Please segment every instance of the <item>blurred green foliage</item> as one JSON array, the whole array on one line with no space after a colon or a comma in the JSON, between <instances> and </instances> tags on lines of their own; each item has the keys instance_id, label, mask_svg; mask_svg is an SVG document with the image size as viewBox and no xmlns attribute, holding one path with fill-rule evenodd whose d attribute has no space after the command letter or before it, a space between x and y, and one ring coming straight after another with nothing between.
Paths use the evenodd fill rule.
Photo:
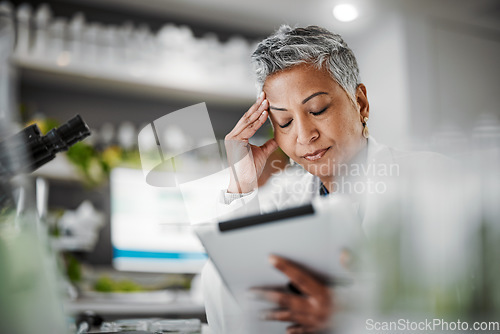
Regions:
<instances>
[{"instance_id":1,"label":"blurred green foliage","mask_svg":"<svg viewBox=\"0 0 500 334\"><path fill-rule=\"evenodd\" d=\"M67 276L71 282L75 283L81 281L82 275L82 271L80 262L71 254L66 252L63 256L65 261L66 267L66 272Z\"/></svg>"},{"instance_id":2,"label":"blurred green foliage","mask_svg":"<svg viewBox=\"0 0 500 334\"><path fill-rule=\"evenodd\" d=\"M100 292L136 292L145 291L146 289L137 283L129 279L114 280L108 276L102 276L98 278L93 287L95 291Z\"/></svg>"}]
</instances>

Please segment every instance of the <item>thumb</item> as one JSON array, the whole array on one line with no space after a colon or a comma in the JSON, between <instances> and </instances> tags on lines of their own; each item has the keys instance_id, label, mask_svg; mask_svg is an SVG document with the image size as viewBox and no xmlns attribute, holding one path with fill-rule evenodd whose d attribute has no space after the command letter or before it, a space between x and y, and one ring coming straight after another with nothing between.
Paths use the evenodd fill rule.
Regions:
<instances>
[{"instance_id":1,"label":"thumb","mask_svg":"<svg viewBox=\"0 0 500 334\"><path fill-rule=\"evenodd\" d=\"M261 146L259 147L263 150L262 151L266 157L266 158L270 156L278 147L278 145L274 138L273 138L269 140Z\"/></svg>"}]
</instances>

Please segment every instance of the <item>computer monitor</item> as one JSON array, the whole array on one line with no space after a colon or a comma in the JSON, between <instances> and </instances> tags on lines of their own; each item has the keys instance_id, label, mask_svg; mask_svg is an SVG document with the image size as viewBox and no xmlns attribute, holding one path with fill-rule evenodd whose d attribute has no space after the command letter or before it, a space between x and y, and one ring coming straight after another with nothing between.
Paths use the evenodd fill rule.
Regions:
<instances>
[{"instance_id":1,"label":"computer monitor","mask_svg":"<svg viewBox=\"0 0 500 334\"><path fill-rule=\"evenodd\" d=\"M137 169L123 168L114 168L110 176L111 200L111 240L113 252L112 264L118 270L175 273L198 273L208 258L203 247L191 228L181 192L178 188L164 188L151 186L146 183L143 172Z\"/></svg>"}]
</instances>

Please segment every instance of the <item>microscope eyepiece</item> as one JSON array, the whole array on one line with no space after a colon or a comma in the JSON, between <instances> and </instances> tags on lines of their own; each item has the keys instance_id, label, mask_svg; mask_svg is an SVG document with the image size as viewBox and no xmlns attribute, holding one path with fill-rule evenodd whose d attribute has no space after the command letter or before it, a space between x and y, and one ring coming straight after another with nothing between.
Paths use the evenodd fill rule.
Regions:
<instances>
[{"instance_id":1,"label":"microscope eyepiece","mask_svg":"<svg viewBox=\"0 0 500 334\"><path fill-rule=\"evenodd\" d=\"M56 153L68 150L69 147L89 136L91 133L88 126L79 115L77 115L59 127L51 130L43 137L40 131L36 124L31 125L14 135L0 142L0 178L5 179L20 173L32 172L33 171L55 158Z\"/></svg>"},{"instance_id":2,"label":"microscope eyepiece","mask_svg":"<svg viewBox=\"0 0 500 334\"><path fill-rule=\"evenodd\" d=\"M44 142L49 150L54 153L65 151L74 144L90 135L90 130L86 123L82 119L79 115L78 115L59 127L48 132L46 136L42 137Z\"/></svg>"}]
</instances>

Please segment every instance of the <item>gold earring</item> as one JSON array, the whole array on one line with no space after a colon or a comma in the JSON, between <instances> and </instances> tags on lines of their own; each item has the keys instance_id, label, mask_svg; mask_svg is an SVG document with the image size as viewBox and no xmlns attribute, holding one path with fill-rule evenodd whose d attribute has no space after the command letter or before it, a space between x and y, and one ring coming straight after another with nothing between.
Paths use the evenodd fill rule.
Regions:
<instances>
[{"instance_id":1,"label":"gold earring","mask_svg":"<svg viewBox=\"0 0 500 334\"><path fill-rule=\"evenodd\" d=\"M364 138L368 138L369 136L369 130L367 126L368 118L369 117L364 117L363 120L363 130L362 134Z\"/></svg>"}]
</instances>

